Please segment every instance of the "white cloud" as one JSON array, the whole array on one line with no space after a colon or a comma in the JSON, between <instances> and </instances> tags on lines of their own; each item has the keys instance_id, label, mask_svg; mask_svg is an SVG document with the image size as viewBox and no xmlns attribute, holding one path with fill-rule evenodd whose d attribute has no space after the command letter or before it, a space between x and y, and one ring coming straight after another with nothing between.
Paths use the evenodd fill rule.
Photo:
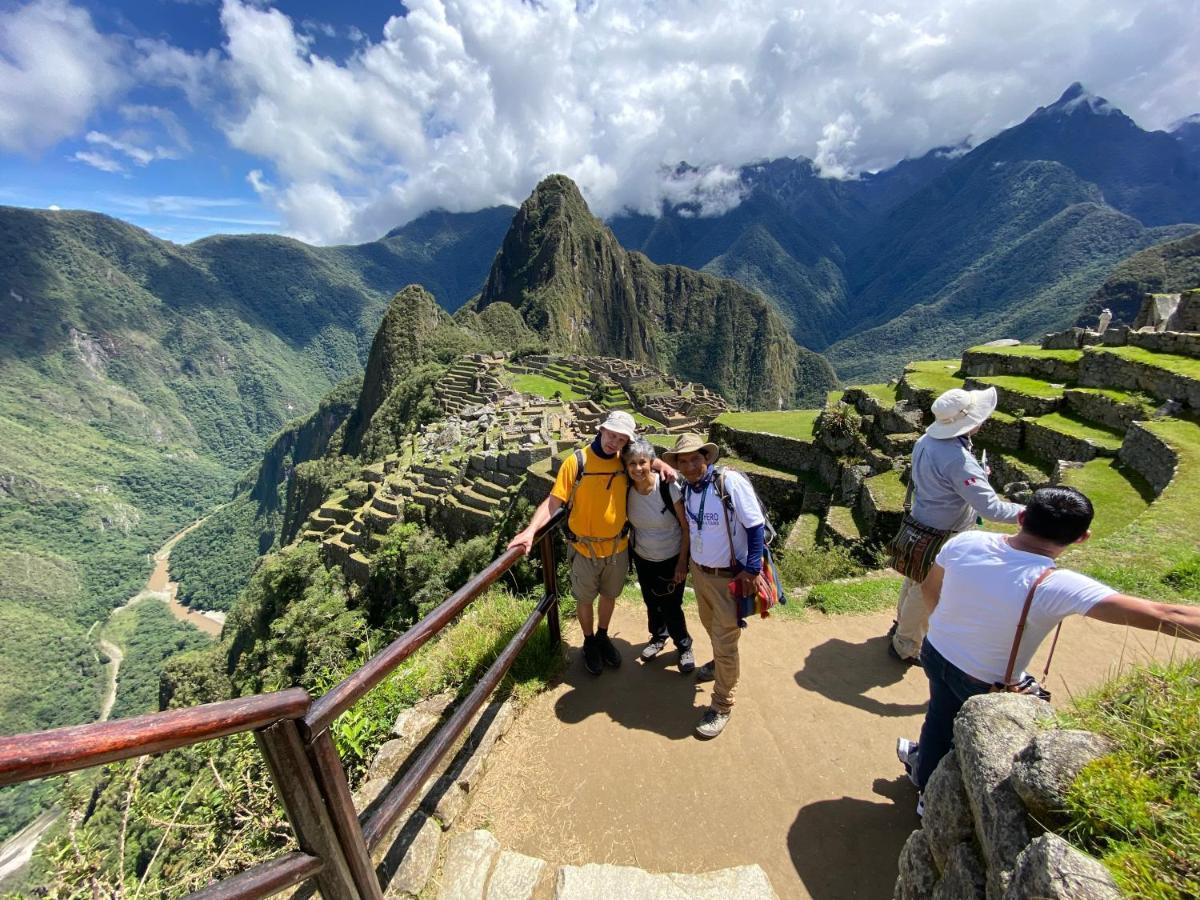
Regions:
<instances>
[{"instance_id":1,"label":"white cloud","mask_svg":"<svg viewBox=\"0 0 1200 900\"><path fill-rule=\"evenodd\" d=\"M117 174L125 173L125 168L119 161L104 153L88 151L78 151L69 158L73 161L81 162L106 173Z\"/></svg>"},{"instance_id":2,"label":"white cloud","mask_svg":"<svg viewBox=\"0 0 1200 900\"><path fill-rule=\"evenodd\" d=\"M984 6L940 0L896 0L883 15L825 0L799 6L786 0L612 0L598 5L569 0L413 0L344 62L315 55L305 32L278 10L226 0L222 13L229 83L237 100L224 122L233 145L272 164L274 187L260 192L298 236L320 241L367 240L434 206L463 211L522 199L542 176L558 170L577 179L596 212L655 211L663 200L695 203L702 214L721 211L740 198L735 168L762 158L808 155L830 176L845 177L972 136L977 142L1020 120L1077 79L1131 114L1146 127L1160 127L1198 105L1200 77L1190 51L1200 42L1200 29L1190 0L1154 5L1122 0L1100 11L1086 0L1020 0ZM677 171L680 160L697 168Z\"/></svg>"},{"instance_id":3,"label":"white cloud","mask_svg":"<svg viewBox=\"0 0 1200 900\"><path fill-rule=\"evenodd\" d=\"M129 81L121 64L121 42L98 32L87 12L62 0L36 0L10 10L0 9L0 149L22 153L37 153L78 132L92 113L121 92Z\"/></svg>"}]
</instances>

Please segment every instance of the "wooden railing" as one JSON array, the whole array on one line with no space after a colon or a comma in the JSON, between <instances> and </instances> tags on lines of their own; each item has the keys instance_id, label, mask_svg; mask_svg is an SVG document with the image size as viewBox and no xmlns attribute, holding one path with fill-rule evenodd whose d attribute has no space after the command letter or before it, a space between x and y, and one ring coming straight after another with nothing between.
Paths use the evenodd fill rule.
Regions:
<instances>
[{"instance_id":1,"label":"wooden railing","mask_svg":"<svg viewBox=\"0 0 1200 900\"><path fill-rule=\"evenodd\" d=\"M262 898L312 879L326 900L382 900L382 890L370 855L397 823L424 784L501 681L544 617L547 621L551 640L556 647L561 639L553 536L566 514L560 510L537 535L543 570L544 596L473 689L435 733L404 774L361 818L355 811L342 762L329 732L330 725L450 622L522 557L518 549L508 549L399 638L315 701L301 687L103 723L63 728L0 739L0 786L86 769L107 763L188 746L252 730L294 832L299 850L268 860L190 895L194 898Z\"/></svg>"}]
</instances>

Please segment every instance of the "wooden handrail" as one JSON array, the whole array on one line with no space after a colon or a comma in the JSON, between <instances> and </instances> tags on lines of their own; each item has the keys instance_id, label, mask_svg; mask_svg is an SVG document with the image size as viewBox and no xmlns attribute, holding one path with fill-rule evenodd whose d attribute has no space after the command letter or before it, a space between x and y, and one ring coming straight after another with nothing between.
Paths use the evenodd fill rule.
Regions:
<instances>
[{"instance_id":1,"label":"wooden handrail","mask_svg":"<svg viewBox=\"0 0 1200 900\"><path fill-rule=\"evenodd\" d=\"M300 687L282 691L156 713L125 719L19 735L0 739L0 786L68 772L142 755L152 754L259 728L283 719L300 719L310 707L310 696Z\"/></svg>"},{"instance_id":2,"label":"wooden handrail","mask_svg":"<svg viewBox=\"0 0 1200 900\"><path fill-rule=\"evenodd\" d=\"M398 783L387 792L373 814L363 823L362 832L367 848L373 850L394 825L407 808L434 769L466 728L477 711L496 688L532 635L537 625L558 598L548 594L532 612L465 700L457 707L452 715L436 732L433 738Z\"/></svg>"},{"instance_id":3,"label":"wooden handrail","mask_svg":"<svg viewBox=\"0 0 1200 900\"><path fill-rule=\"evenodd\" d=\"M386 677L437 633L494 582L524 556L517 548L507 550L402 635L374 656L360 668L314 702L305 717L302 726L309 741L329 727L332 722ZM534 538L535 545L564 521L568 513L565 508L555 513Z\"/></svg>"},{"instance_id":4,"label":"wooden handrail","mask_svg":"<svg viewBox=\"0 0 1200 900\"><path fill-rule=\"evenodd\" d=\"M270 896L319 874L324 867L323 860L301 851L294 851L285 855L254 866L247 870L188 895L187 900L253 900Z\"/></svg>"}]
</instances>

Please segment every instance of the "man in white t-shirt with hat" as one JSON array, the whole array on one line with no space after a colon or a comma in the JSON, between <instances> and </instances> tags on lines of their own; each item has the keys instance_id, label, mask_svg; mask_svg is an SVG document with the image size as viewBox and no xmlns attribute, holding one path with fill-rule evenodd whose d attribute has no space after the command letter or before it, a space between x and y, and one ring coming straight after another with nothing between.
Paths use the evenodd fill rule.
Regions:
<instances>
[{"instance_id":1,"label":"man in white t-shirt with hat","mask_svg":"<svg viewBox=\"0 0 1200 900\"><path fill-rule=\"evenodd\" d=\"M932 404L933 422L914 446L910 476L912 492L911 516L922 526L951 535L971 528L977 516L992 521L1015 523L1024 506L1001 499L990 484L987 471L974 456L971 440L998 405L995 387L982 390L951 389L940 395ZM905 662L919 663L921 647L928 628L929 611L920 588L922 579L905 578L900 595L895 622L889 634L888 654Z\"/></svg>"}]
</instances>

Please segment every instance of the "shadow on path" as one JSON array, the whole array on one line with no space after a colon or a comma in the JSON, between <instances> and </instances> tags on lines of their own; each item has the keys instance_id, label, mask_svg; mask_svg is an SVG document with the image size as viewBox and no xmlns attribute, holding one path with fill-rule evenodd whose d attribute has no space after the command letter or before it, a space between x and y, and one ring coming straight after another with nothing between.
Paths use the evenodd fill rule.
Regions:
<instances>
[{"instance_id":1,"label":"shadow on path","mask_svg":"<svg viewBox=\"0 0 1200 900\"><path fill-rule=\"evenodd\" d=\"M846 898L879 898L892 896L896 876L898 856L904 843L920 821L915 814L916 793L905 777L890 780L874 779L873 792L882 798L879 803L848 797L817 802L801 808L788 833L788 850L795 869L804 887L814 900L842 900Z\"/></svg>"},{"instance_id":2,"label":"shadow on path","mask_svg":"<svg viewBox=\"0 0 1200 900\"><path fill-rule=\"evenodd\" d=\"M612 642L622 656L622 666L618 669L605 668L600 676L590 675L583 667L580 648L571 648L563 682L569 689L556 700L554 708L558 719L567 724L576 724L596 714L605 714L615 723L628 729L652 731L674 741L692 737L694 727L707 704L697 705L695 700L700 690L693 675L682 675L676 668L676 653L672 647L647 664L637 660L642 644L634 646L619 636L611 635Z\"/></svg>"},{"instance_id":3,"label":"shadow on path","mask_svg":"<svg viewBox=\"0 0 1200 900\"><path fill-rule=\"evenodd\" d=\"M908 667L887 656L887 636L881 635L857 644L835 638L813 647L806 658L802 669L796 673L795 680L802 689L818 693L832 700L859 708L874 715L885 716L907 716L924 713L926 703L906 704L879 701L865 694L872 688L894 685L904 679Z\"/></svg>"}]
</instances>

